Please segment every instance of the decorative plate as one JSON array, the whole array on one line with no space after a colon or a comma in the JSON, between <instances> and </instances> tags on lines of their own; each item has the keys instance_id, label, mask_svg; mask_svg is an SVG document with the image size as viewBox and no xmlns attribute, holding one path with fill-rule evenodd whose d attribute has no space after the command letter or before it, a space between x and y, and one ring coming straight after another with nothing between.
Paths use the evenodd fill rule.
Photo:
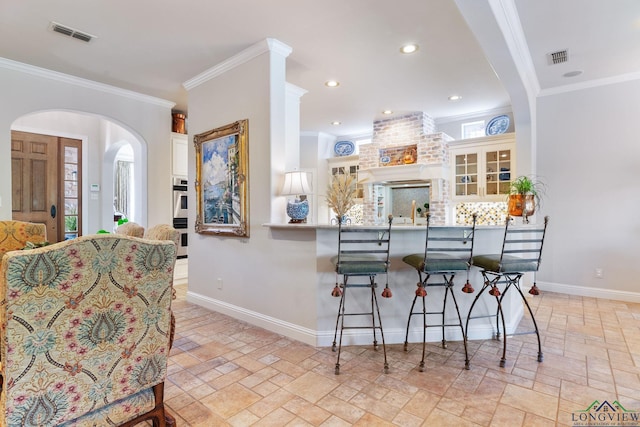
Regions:
<instances>
[{"instance_id":1,"label":"decorative plate","mask_svg":"<svg viewBox=\"0 0 640 427\"><path fill-rule=\"evenodd\" d=\"M508 115L500 115L490 120L486 127L486 135L493 135L502 134L506 132L509 127L510 120Z\"/></svg>"},{"instance_id":2,"label":"decorative plate","mask_svg":"<svg viewBox=\"0 0 640 427\"><path fill-rule=\"evenodd\" d=\"M353 154L355 150L355 146L353 142L349 141L339 141L335 143L334 147L334 151L337 156L347 156Z\"/></svg>"}]
</instances>

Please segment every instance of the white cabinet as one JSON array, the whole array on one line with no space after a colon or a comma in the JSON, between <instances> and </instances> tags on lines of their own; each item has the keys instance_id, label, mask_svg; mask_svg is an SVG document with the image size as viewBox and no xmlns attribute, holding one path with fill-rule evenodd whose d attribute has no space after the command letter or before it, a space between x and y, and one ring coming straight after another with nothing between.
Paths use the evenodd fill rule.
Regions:
<instances>
[{"instance_id":1,"label":"white cabinet","mask_svg":"<svg viewBox=\"0 0 640 427\"><path fill-rule=\"evenodd\" d=\"M328 159L330 176L349 174L347 175L352 175L356 184L356 199L363 199L363 184L357 184L358 180L359 164L359 156L354 155L352 156L336 157Z\"/></svg>"},{"instance_id":2,"label":"white cabinet","mask_svg":"<svg viewBox=\"0 0 640 427\"><path fill-rule=\"evenodd\" d=\"M179 177L187 177L188 173L188 135L177 133L171 133L171 147L172 175Z\"/></svg>"},{"instance_id":3,"label":"white cabinet","mask_svg":"<svg viewBox=\"0 0 640 427\"><path fill-rule=\"evenodd\" d=\"M515 157L515 135L511 133L472 139L457 143L452 143L450 150L452 178L452 199L458 201L505 201L516 172Z\"/></svg>"}]
</instances>

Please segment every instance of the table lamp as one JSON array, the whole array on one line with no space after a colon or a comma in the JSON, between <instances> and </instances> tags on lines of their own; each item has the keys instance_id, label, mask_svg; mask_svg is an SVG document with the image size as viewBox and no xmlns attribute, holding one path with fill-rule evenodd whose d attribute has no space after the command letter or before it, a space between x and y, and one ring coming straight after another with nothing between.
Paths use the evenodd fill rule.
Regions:
<instances>
[{"instance_id":1,"label":"table lamp","mask_svg":"<svg viewBox=\"0 0 640 427\"><path fill-rule=\"evenodd\" d=\"M309 212L309 205L306 194L312 190L308 180L308 176L307 172L295 171L291 172L286 172L282 191L282 195L295 196L295 201L289 200L288 199L286 211L290 219L289 223L306 223L306 219Z\"/></svg>"}]
</instances>

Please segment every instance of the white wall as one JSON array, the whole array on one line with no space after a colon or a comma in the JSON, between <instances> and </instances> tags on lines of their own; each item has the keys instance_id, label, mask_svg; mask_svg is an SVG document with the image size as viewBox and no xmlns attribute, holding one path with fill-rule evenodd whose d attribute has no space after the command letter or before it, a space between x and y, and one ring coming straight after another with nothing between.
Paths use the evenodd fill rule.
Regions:
<instances>
[{"instance_id":1,"label":"white wall","mask_svg":"<svg viewBox=\"0 0 640 427\"><path fill-rule=\"evenodd\" d=\"M506 133L515 132L515 125L512 112L510 108L504 108L502 109L498 109L477 115L469 115L462 117L450 117L438 119L435 119L436 129L438 132L442 132L450 136L456 140L462 139L461 127L463 123L476 122L474 121L484 120L486 126L495 117L505 114L509 117L510 123Z\"/></svg>"},{"instance_id":2,"label":"white wall","mask_svg":"<svg viewBox=\"0 0 640 427\"><path fill-rule=\"evenodd\" d=\"M35 112L58 110L81 112L101 116L120 125L144 143L142 186L147 191L142 196L146 202L142 207L141 217L147 224L166 223L171 221L170 161L171 103L165 101L52 72L27 66L0 58L0 153L0 195L2 202L0 209L0 218L11 218L11 207L10 132L12 124L19 118ZM97 156L89 155L87 167L99 170L102 155ZM93 134L103 132L88 131L87 137L94 138ZM91 183L95 183L91 174Z\"/></svg>"},{"instance_id":3,"label":"white wall","mask_svg":"<svg viewBox=\"0 0 640 427\"><path fill-rule=\"evenodd\" d=\"M640 130L640 80L540 97L538 101L537 151L538 173L546 183L547 189L543 210L551 218L540 278L552 285L551 289L569 292L577 292L563 285L569 285L587 288L578 291L595 295L604 295L593 288L603 288L609 291L607 295L633 298L624 292L635 293L634 300L640 300L636 278L640 276L640 264L637 260L640 247L640 151L638 137ZM604 279L595 278L595 268L603 268Z\"/></svg>"},{"instance_id":4,"label":"white wall","mask_svg":"<svg viewBox=\"0 0 640 427\"><path fill-rule=\"evenodd\" d=\"M316 317L315 290L316 279L315 230L297 230L291 231L263 226L271 221L272 200L278 197L278 186L285 169L284 145L285 137L285 57L272 52L265 52L189 90L190 137L244 118L249 120L248 142L249 162L249 238L241 238L190 233L189 238L189 281L188 300L306 342L315 344ZM195 182L195 147L189 143L189 180ZM196 211L192 209L189 214L190 224L194 224ZM190 187L189 198L195 201L195 191Z\"/></svg>"}]
</instances>

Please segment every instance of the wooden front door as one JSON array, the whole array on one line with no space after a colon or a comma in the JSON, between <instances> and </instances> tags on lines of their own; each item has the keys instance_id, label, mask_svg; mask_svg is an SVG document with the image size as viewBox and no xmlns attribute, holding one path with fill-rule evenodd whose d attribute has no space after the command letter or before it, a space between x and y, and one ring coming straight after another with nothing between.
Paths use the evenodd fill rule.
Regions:
<instances>
[{"instance_id":1,"label":"wooden front door","mask_svg":"<svg viewBox=\"0 0 640 427\"><path fill-rule=\"evenodd\" d=\"M47 240L52 243L65 240L65 225L70 225L70 220L75 219L75 230L71 230L67 237L77 237L80 229L81 188L80 183L80 155L81 141L53 136L36 134L12 130L12 216L14 220L45 223L47 230Z\"/></svg>"}]
</instances>

